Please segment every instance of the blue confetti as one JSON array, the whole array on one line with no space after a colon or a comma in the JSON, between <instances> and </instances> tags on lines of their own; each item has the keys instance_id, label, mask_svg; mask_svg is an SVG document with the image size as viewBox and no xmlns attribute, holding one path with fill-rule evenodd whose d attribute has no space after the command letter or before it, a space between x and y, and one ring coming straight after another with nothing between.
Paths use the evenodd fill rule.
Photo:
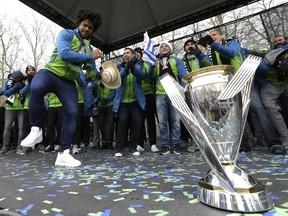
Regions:
<instances>
[{"instance_id":1,"label":"blue confetti","mask_svg":"<svg viewBox=\"0 0 288 216\"><path fill-rule=\"evenodd\" d=\"M134 204L133 206L133 204L128 207L133 208L142 208L144 206L141 204Z\"/></svg>"},{"instance_id":2,"label":"blue confetti","mask_svg":"<svg viewBox=\"0 0 288 216\"><path fill-rule=\"evenodd\" d=\"M18 210L15 210L18 212L24 215L28 215L30 209L31 210L33 208L34 204L29 204L26 208Z\"/></svg>"},{"instance_id":3,"label":"blue confetti","mask_svg":"<svg viewBox=\"0 0 288 216\"><path fill-rule=\"evenodd\" d=\"M108 185L107 188L115 188L123 186L118 184L114 184L112 185Z\"/></svg>"},{"instance_id":4,"label":"blue confetti","mask_svg":"<svg viewBox=\"0 0 288 216\"><path fill-rule=\"evenodd\" d=\"M102 216L110 216L110 209L106 209L103 214L100 215Z\"/></svg>"},{"instance_id":5,"label":"blue confetti","mask_svg":"<svg viewBox=\"0 0 288 216\"><path fill-rule=\"evenodd\" d=\"M151 194L151 191L149 190L143 190L143 192L147 194Z\"/></svg>"},{"instance_id":6,"label":"blue confetti","mask_svg":"<svg viewBox=\"0 0 288 216\"><path fill-rule=\"evenodd\" d=\"M45 196L52 197L56 197L58 195L54 194L48 194Z\"/></svg>"}]
</instances>

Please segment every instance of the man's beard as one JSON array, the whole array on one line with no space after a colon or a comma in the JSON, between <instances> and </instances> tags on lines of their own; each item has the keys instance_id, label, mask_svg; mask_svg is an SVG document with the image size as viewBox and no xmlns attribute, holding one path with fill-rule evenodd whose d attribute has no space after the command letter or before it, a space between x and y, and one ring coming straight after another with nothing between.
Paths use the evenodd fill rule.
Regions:
<instances>
[{"instance_id":1,"label":"man's beard","mask_svg":"<svg viewBox=\"0 0 288 216\"><path fill-rule=\"evenodd\" d=\"M285 43L277 44L273 47L278 48L279 48L283 46L288 44L288 41L283 42Z\"/></svg>"}]
</instances>

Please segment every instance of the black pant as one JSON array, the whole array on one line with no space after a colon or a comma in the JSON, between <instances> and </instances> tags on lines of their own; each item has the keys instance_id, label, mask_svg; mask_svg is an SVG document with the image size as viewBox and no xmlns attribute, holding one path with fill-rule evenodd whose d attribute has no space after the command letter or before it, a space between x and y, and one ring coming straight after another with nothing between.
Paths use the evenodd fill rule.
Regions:
<instances>
[{"instance_id":1,"label":"black pant","mask_svg":"<svg viewBox=\"0 0 288 216\"><path fill-rule=\"evenodd\" d=\"M112 109L113 108L112 104L111 106L103 107L98 107L98 120L100 132L101 132L102 142L110 142L112 143L114 139L114 128L115 114Z\"/></svg>"},{"instance_id":2,"label":"black pant","mask_svg":"<svg viewBox=\"0 0 288 216\"><path fill-rule=\"evenodd\" d=\"M146 140L146 135L145 122L145 118L147 121L147 128L149 140L149 144L151 145L156 144L157 140L156 133L156 126L155 117L157 117L156 112L156 106L155 95L153 94L147 94L146 96L145 94L146 102L146 109L144 112L144 116L143 127L141 137L142 142L141 145L143 148L143 141Z\"/></svg>"},{"instance_id":3,"label":"black pant","mask_svg":"<svg viewBox=\"0 0 288 216\"><path fill-rule=\"evenodd\" d=\"M76 128L73 139L73 144L78 145L76 146L80 147L80 143L81 144L83 131L82 124L83 115L84 105L83 103L78 103L78 112L77 119Z\"/></svg>"},{"instance_id":4,"label":"black pant","mask_svg":"<svg viewBox=\"0 0 288 216\"><path fill-rule=\"evenodd\" d=\"M137 101L130 103L121 103L118 112L117 132L116 137L116 149L120 150L124 148L126 140L127 140L127 135L129 124L130 122L130 131L129 136L130 134L129 150L132 152L136 150L137 145L141 144L140 143L141 135L141 130L143 123L144 115L143 111L139 105Z\"/></svg>"},{"instance_id":5,"label":"black pant","mask_svg":"<svg viewBox=\"0 0 288 216\"><path fill-rule=\"evenodd\" d=\"M63 120L63 107L61 106L59 107L50 107L48 108L47 119L48 123L47 134L48 141L47 139L47 145L54 145L56 141L56 144L60 144L60 138L59 138ZM55 129L57 129L57 139L55 133Z\"/></svg>"}]
</instances>

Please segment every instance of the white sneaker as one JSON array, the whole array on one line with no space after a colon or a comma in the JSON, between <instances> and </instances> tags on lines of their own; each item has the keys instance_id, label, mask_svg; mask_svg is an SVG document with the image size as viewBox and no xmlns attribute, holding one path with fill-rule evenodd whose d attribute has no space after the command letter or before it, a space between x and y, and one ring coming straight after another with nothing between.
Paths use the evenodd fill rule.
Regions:
<instances>
[{"instance_id":1,"label":"white sneaker","mask_svg":"<svg viewBox=\"0 0 288 216\"><path fill-rule=\"evenodd\" d=\"M140 154L140 152L138 151L136 151L131 154L134 156L139 156Z\"/></svg>"},{"instance_id":2,"label":"white sneaker","mask_svg":"<svg viewBox=\"0 0 288 216\"><path fill-rule=\"evenodd\" d=\"M79 152L78 146L77 145L73 145L72 152L72 154L78 154Z\"/></svg>"},{"instance_id":3,"label":"white sneaker","mask_svg":"<svg viewBox=\"0 0 288 216\"><path fill-rule=\"evenodd\" d=\"M159 152L159 150L155 144L154 143L151 147L151 152Z\"/></svg>"},{"instance_id":4,"label":"white sneaker","mask_svg":"<svg viewBox=\"0 0 288 216\"><path fill-rule=\"evenodd\" d=\"M41 143L43 141L42 130L41 128L33 126L32 128L31 126L31 130L28 136L23 140L22 141L20 145L24 147L34 147L37 143Z\"/></svg>"},{"instance_id":5,"label":"white sneaker","mask_svg":"<svg viewBox=\"0 0 288 216\"><path fill-rule=\"evenodd\" d=\"M56 145L55 147L55 151L58 151L60 149L60 145Z\"/></svg>"},{"instance_id":6,"label":"white sneaker","mask_svg":"<svg viewBox=\"0 0 288 216\"><path fill-rule=\"evenodd\" d=\"M120 152L117 152L117 154L116 152L114 156L117 157L122 157L124 155Z\"/></svg>"},{"instance_id":7,"label":"white sneaker","mask_svg":"<svg viewBox=\"0 0 288 216\"><path fill-rule=\"evenodd\" d=\"M81 165L81 161L75 159L70 155L70 151L71 150L67 149L62 152L58 152L57 158L55 162L55 166L63 166L72 167L76 167Z\"/></svg>"},{"instance_id":8,"label":"white sneaker","mask_svg":"<svg viewBox=\"0 0 288 216\"><path fill-rule=\"evenodd\" d=\"M138 144L136 150L139 152L146 150L145 149L139 145Z\"/></svg>"}]
</instances>

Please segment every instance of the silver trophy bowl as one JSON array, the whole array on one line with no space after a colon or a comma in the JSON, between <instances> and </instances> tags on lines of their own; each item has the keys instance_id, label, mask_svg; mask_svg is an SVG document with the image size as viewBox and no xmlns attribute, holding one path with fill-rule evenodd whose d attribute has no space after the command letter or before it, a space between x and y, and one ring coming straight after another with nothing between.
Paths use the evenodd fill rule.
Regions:
<instances>
[{"instance_id":1,"label":"silver trophy bowl","mask_svg":"<svg viewBox=\"0 0 288 216\"><path fill-rule=\"evenodd\" d=\"M199 148L209 165L210 169L204 178L200 180L198 190L198 197L200 201L210 206L226 210L238 212L259 212L266 211L274 207L271 199L262 183L257 181L250 175L236 164L241 141L250 101L250 90L255 71L261 60L250 56L244 63L234 77L233 75L233 68L227 65L217 66L212 66L200 69L188 74L184 79L187 84L184 90L170 75L163 75L160 80L173 105L180 114L181 119Z\"/></svg>"}]
</instances>

